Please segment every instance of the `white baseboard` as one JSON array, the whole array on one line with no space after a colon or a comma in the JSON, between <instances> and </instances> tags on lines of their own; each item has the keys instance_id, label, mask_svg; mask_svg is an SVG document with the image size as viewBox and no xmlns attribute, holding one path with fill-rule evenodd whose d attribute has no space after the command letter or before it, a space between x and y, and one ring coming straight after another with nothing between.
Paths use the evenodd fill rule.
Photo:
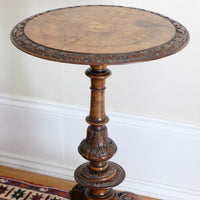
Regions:
<instances>
[{"instance_id":1,"label":"white baseboard","mask_svg":"<svg viewBox=\"0 0 200 200\"><path fill-rule=\"evenodd\" d=\"M35 160L18 155L12 154L5 152L0 152L0 162L2 166L6 166L12 168L19 169L27 171L36 173L43 174L59 178L61 178L69 180L74 180L73 177L74 169L70 168L66 166L51 162L47 162L40 160Z\"/></svg>"},{"instance_id":2,"label":"white baseboard","mask_svg":"<svg viewBox=\"0 0 200 200\"><path fill-rule=\"evenodd\" d=\"M42 161L34 160L30 160L30 158L26 158L21 156L7 153L3 152L0 152L0 161L1 165L13 168L41 174L43 174L59 178L70 180L74 180L73 175L74 171L75 170L66 166L50 163L49 163ZM142 194L146 196L169 200L175 199L179 200L186 199L199 199L199 192L174 187L162 184L147 182L149 181L140 180L136 180L128 178L126 178L125 182L119 187L118 188L124 191L133 191L133 189L135 193Z\"/></svg>"},{"instance_id":3,"label":"white baseboard","mask_svg":"<svg viewBox=\"0 0 200 200\"><path fill-rule=\"evenodd\" d=\"M141 117L119 113L111 112L106 112L110 118L109 129L109 135L116 141L119 150L113 160L121 164L127 172L127 177L123 183L116 188L123 190L132 191L139 194L166 200L200 200L200 186L199 182L200 178L199 170L200 164L200 127L191 125L163 120ZM42 101L29 98L4 95L0 95L0 129L1 133L0 148L0 164L6 166L66 179L73 180L73 171L84 160L77 154L77 146L85 134L85 129L88 125L84 122L84 118L88 113L88 109L80 107L64 105L56 103ZM75 133L70 133L72 129ZM129 159L125 156L129 154Z\"/></svg>"}]
</instances>

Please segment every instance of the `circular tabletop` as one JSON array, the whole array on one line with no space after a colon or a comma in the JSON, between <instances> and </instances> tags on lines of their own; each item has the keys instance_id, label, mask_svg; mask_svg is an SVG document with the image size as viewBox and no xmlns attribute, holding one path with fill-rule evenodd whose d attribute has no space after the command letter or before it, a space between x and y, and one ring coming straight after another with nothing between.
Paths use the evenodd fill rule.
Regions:
<instances>
[{"instance_id":1,"label":"circular tabletop","mask_svg":"<svg viewBox=\"0 0 200 200\"><path fill-rule=\"evenodd\" d=\"M92 6L82 6L63 8L49 11L35 15L26 19L15 26L11 33L11 39L14 45L21 50L32 55L46 59L56 61L68 63L94 65L104 65L120 64L132 62L138 62L152 60L170 55L182 49L189 42L189 35L186 29L179 23L169 18L159 14L139 9L117 6L109 6L96 5Z\"/></svg>"}]
</instances>

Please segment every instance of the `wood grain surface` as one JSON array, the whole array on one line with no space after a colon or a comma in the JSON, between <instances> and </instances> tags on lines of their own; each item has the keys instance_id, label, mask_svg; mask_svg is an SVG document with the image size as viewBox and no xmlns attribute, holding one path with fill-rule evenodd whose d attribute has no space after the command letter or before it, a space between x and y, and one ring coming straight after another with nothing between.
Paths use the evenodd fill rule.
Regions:
<instances>
[{"instance_id":1,"label":"wood grain surface","mask_svg":"<svg viewBox=\"0 0 200 200\"><path fill-rule=\"evenodd\" d=\"M14 45L21 50L32 55L49 60L68 63L90 65L112 65L146 61L161 58L175 53L185 47L189 40L189 33L181 24L163 15L140 9L117 6L101 6L94 5L92 6L80 6L57 9L37 14L24 20L15 26L11 34L11 39Z\"/></svg>"},{"instance_id":2,"label":"wood grain surface","mask_svg":"<svg viewBox=\"0 0 200 200\"><path fill-rule=\"evenodd\" d=\"M48 47L66 51L86 53L97 53L101 54L112 53L122 53L141 50L160 45L172 39L175 34L175 28L169 21L157 15L152 14L152 13L130 8L101 6L81 7L67 8L59 10L55 10L39 16L28 22L25 28L25 33L32 41Z\"/></svg>"}]
</instances>

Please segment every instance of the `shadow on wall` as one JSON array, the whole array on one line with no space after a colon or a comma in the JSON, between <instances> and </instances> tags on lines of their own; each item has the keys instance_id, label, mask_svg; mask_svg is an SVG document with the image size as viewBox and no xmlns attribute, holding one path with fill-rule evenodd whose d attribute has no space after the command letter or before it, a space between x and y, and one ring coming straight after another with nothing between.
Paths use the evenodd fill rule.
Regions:
<instances>
[{"instance_id":1,"label":"shadow on wall","mask_svg":"<svg viewBox=\"0 0 200 200\"><path fill-rule=\"evenodd\" d=\"M25 91L31 90L30 82L27 75L27 63L25 59L21 57L22 52L18 51L11 42L10 37L10 33L13 28L23 17L23 11L25 7L30 6L24 1L0 0L0 35L1 39L0 56L0 94L8 93L9 94L19 94L23 95ZM2 122L4 126L1 126L1 142L3 142L0 150L5 151L12 152L12 150L16 148L16 144L21 151L27 151L29 147L26 146L26 142L22 145L21 141L20 136L16 134L18 132L14 128L13 124L15 124L21 117L19 113L14 116L10 115L8 118L9 113L10 113L8 108L5 113L3 112L0 119L0 125ZM9 133L3 128L7 126L11 128L12 131ZM18 128L22 127L23 123L24 122L20 122L17 127Z\"/></svg>"},{"instance_id":2,"label":"shadow on wall","mask_svg":"<svg viewBox=\"0 0 200 200\"><path fill-rule=\"evenodd\" d=\"M10 40L10 35L12 28L25 16L22 16L23 11L24 7L28 6L27 3L20 1L2 0L4 1L0 1L0 33L2 41L0 51L1 58L0 61L0 93L9 93L14 94L19 93L23 95L24 91L26 90L30 90L31 88L29 86L29 81L26 74L27 74L27 63L25 59L21 59L21 56L22 52L18 51L13 45Z\"/></svg>"},{"instance_id":3,"label":"shadow on wall","mask_svg":"<svg viewBox=\"0 0 200 200\"><path fill-rule=\"evenodd\" d=\"M58 98L59 92L56 85L59 81L57 74L54 73L54 69L59 74L59 70L53 66L52 69L48 64L48 72L44 69L42 72L37 70L41 67L37 66L37 62L31 63L32 56L30 56L17 49L11 42L10 38L10 34L15 25L31 15L29 11L35 12L32 6L34 5L24 0L13 1L11 0L0 0L0 36L2 40L0 51L0 94L15 94L18 96L27 96L30 94L37 96L38 92L45 93L44 87L48 85L53 94L55 94L55 98ZM30 110L32 108L24 109L23 106L18 108L16 105L12 106L0 106L0 154L2 152L14 154L30 158L34 158L44 160L52 160L55 162L61 163L67 159L62 158L62 154L60 151L62 150L61 137L60 117L52 115L47 112L41 113L41 112ZM73 149L78 154L76 149L78 144ZM52 77L56 77L52 82ZM44 78L49 78L46 82ZM68 151L68 145L65 150ZM50 77L50 72L53 75ZM24 103L22 99L22 104Z\"/></svg>"}]
</instances>

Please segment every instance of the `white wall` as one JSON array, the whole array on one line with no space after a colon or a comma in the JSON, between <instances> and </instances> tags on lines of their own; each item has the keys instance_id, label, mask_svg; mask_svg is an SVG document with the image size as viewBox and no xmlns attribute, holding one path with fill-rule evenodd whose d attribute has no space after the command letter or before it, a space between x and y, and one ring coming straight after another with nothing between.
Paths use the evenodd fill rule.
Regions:
<instances>
[{"instance_id":1,"label":"white wall","mask_svg":"<svg viewBox=\"0 0 200 200\"><path fill-rule=\"evenodd\" d=\"M132 190L142 194L168 199L200 199L199 183L200 151L199 139L200 131L200 94L199 90L200 82L200 70L198 57L200 40L199 16L200 2L196 0L187 1L183 0L126 0L122 1L116 0L85 0L70 1L62 0L36 0L32 1L22 0L0 0L0 39L1 43L0 50L0 128L1 133L0 148L0 159L2 164L45 173L45 169L51 175L65 177L65 166L70 172L68 177L72 177L72 171L83 161L75 149L85 134L86 124L82 115L67 114L62 118L59 112L55 111L49 114L49 109L55 108L58 102L73 108L89 107L89 79L83 74L88 66L57 63L33 57L18 50L10 42L9 35L12 28L20 21L36 13L55 8L77 5L98 4L108 4L138 7L164 14L182 23L190 32L191 40L188 46L178 53L166 58L150 62L109 67L114 74L107 80L107 110L118 112L119 116L115 121L116 114L111 115L109 134L117 142L119 150L117 155L113 159L117 162L122 162L127 172L128 180L123 188ZM54 102L45 112L46 104L39 103L39 107L34 112L31 104L23 96L47 102ZM82 119L80 126L76 126L75 133L71 133L71 126L78 123ZM130 161L124 156L128 150L133 152ZM17 99L13 102L9 95L16 95ZM164 119L163 123L157 120L152 123L153 118ZM141 118L136 116L145 116L150 118ZM172 121L168 127L168 120ZM71 142L67 142L69 135ZM129 119L126 114L131 114ZM40 138L40 143L36 136ZM181 122L177 124L173 122Z\"/></svg>"},{"instance_id":2,"label":"white wall","mask_svg":"<svg viewBox=\"0 0 200 200\"><path fill-rule=\"evenodd\" d=\"M16 49L10 42L9 38L9 34L12 28L21 20L36 13L55 8L62 7L85 4L111 4L137 7L159 12L177 20L187 27L191 35L191 40L188 46L180 52L172 56L158 60L145 63L124 65L120 66L109 66L114 73L107 82L107 109L114 111L177 121L194 124L200 124L200 94L199 89L200 81L199 77L200 71L198 56L200 29L198 25L200 2L197 0L185 1L187 0L149 0L143 1L137 0L113 1L115 0L105 1L84 0L73 1L59 0L61 1L47 0L36 0L32 1L22 0L0 0L0 32L1 36L0 61L0 93L14 94L70 104L85 106L89 106L89 79L85 77L84 72L87 66L79 66L57 63L36 58L25 54Z\"/></svg>"},{"instance_id":3,"label":"white wall","mask_svg":"<svg viewBox=\"0 0 200 200\"><path fill-rule=\"evenodd\" d=\"M200 175L199 171L200 163L200 126L194 126L149 118L112 112L108 112L110 119L110 123L108 124L109 136L114 139L119 148L112 160L123 166L126 172L126 178L124 182L119 185L118 189L126 191L131 191L143 195L165 200L200 200ZM0 165L8 166L49 175L66 179L73 179L73 171L81 164L86 161L77 153L77 147L82 139L85 138L87 124L84 119L88 113L88 109L80 107L35 100L34 99L0 95L0 125L1 129L0 140Z\"/></svg>"}]
</instances>

